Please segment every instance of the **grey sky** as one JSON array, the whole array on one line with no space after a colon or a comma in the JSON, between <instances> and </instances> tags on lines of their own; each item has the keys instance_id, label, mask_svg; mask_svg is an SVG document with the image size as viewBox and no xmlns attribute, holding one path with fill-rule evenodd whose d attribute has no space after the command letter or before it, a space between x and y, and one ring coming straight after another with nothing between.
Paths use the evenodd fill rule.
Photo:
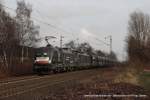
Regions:
<instances>
[{"instance_id":1,"label":"grey sky","mask_svg":"<svg viewBox=\"0 0 150 100\"><path fill-rule=\"evenodd\" d=\"M58 37L58 38L55 43L52 44L57 45L59 44L59 38L60 34L64 35L65 36L64 41L64 43L68 41L74 39L79 38L79 42L87 41L96 49L100 49L104 51L109 51L109 47L100 42L95 39L95 37L105 41L104 38L105 36L112 35L113 39L113 49L117 54L120 59L124 59L125 55L125 39L127 31L128 22L130 13L136 10L140 10L146 13L150 14L150 0L24 0L27 2L33 5L33 14L32 16L38 19L56 26L67 31L67 33L62 31L62 30L52 28L48 26L38 22L35 23L40 26L40 36L50 35L54 35ZM4 0L4 4L7 6L15 9L16 7L16 0ZM14 14L11 10L12 16L14 15Z\"/></svg>"}]
</instances>

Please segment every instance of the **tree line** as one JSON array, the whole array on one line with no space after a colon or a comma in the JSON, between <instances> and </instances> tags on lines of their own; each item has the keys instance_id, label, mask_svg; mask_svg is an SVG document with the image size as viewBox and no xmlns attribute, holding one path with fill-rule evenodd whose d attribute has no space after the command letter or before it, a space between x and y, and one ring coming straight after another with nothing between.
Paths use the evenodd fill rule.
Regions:
<instances>
[{"instance_id":1,"label":"tree line","mask_svg":"<svg viewBox=\"0 0 150 100\"><path fill-rule=\"evenodd\" d=\"M36 42L38 42L39 38L39 31L40 27L34 24L34 22L31 17L32 13L32 5L28 4L23 0L20 0L15 3L17 3L17 7L15 11L15 13L16 13L14 17L10 16L10 14L6 11L5 7L1 1L0 4L0 71L6 72L7 73L11 73L14 68L19 65L21 67L24 69L23 66L24 63L28 63L32 64L31 61L33 61L32 56L34 51L34 47L36 47ZM70 41L70 42L65 44L65 46L70 48L75 49L81 52L85 52L88 54L97 54L103 56L108 56L117 59L117 58L114 52L113 52L109 55L99 50L95 51L92 46L88 43L82 43L77 46L75 45L74 41Z\"/></svg>"},{"instance_id":2,"label":"tree line","mask_svg":"<svg viewBox=\"0 0 150 100\"><path fill-rule=\"evenodd\" d=\"M128 58L129 62L139 63L139 62L145 65L149 65L150 63L149 64L150 58L150 16L147 14L140 11L136 11L132 13L131 12L130 18L128 24L128 29L127 44L127 48Z\"/></svg>"},{"instance_id":3,"label":"tree line","mask_svg":"<svg viewBox=\"0 0 150 100\"><path fill-rule=\"evenodd\" d=\"M97 55L101 56L106 57L106 56L117 61L117 56L112 50L110 53L106 53L100 50L95 50L89 43L85 42L78 44L77 44L72 40L64 45L66 46L64 47L70 48L76 50L80 52L82 52L86 53L90 55Z\"/></svg>"},{"instance_id":4,"label":"tree line","mask_svg":"<svg viewBox=\"0 0 150 100\"><path fill-rule=\"evenodd\" d=\"M13 65L14 66L15 66L14 63L23 63L25 59L25 57L28 57L29 55L29 47L33 47L35 46L35 42L37 42L39 33L39 26L35 25L32 19L31 18L32 10L32 6L29 4L25 4L27 3L23 0L19 1L17 1L16 15L13 18L5 9L5 5L4 7L1 1L0 4L0 62L1 64L0 69L1 67L0 71L5 71L10 72ZM16 58L16 59L14 58L15 56ZM17 58L16 56L17 54Z\"/></svg>"}]
</instances>

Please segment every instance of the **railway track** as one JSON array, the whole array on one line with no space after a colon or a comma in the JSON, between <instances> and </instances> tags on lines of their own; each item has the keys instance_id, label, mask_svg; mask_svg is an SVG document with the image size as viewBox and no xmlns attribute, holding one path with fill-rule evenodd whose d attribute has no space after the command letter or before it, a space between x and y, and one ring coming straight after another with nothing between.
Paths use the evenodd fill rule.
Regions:
<instances>
[{"instance_id":1,"label":"railway track","mask_svg":"<svg viewBox=\"0 0 150 100\"><path fill-rule=\"evenodd\" d=\"M43 88L51 85L60 84L64 82L67 82L62 79L58 80L53 81L53 83L52 83L48 80L49 81L40 82L29 85L23 85L16 87L11 88L6 90L2 90L0 93L0 99L4 99L12 96L18 95L29 92L33 91L37 89ZM75 78L68 80L69 81L75 80L73 79Z\"/></svg>"},{"instance_id":2,"label":"railway track","mask_svg":"<svg viewBox=\"0 0 150 100\"><path fill-rule=\"evenodd\" d=\"M51 85L57 84L63 82L65 81L62 81L67 79L71 80L75 80L73 78L69 77L65 77L61 76L64 78L60 78L58 81L57 77L61 75L51 75L51 76L35 77L24 79L17 80L13 81L5 82L0 83L0 99L2 99L13 96L21 94L35 90L41 88ZM53 80L52 84L51 82L50 79L51 80Z\"/></svg>"},{"instance_id":3,"label":"railway track","mask_svg":"<svg viewBox=\"0 0 150 100\"><path fill-rule=\"evenodd\" d=\"M104 70L102 69L99 70L99 71L96 69L92 70L93 71L89 70L88 70L72 72L58 74L42 76L35 76L20 78L13 80L1 81L0 84L0 100L3 100L8 98L13 97L27 93L32 92L36 90L42 89L42 88L58 84L64 83L64 82L76 80L81 79L87 77L87 73L89 78L90 77L94 75L96 74L94 73L98 73L101 71L100 70L102 71ZM86 73L84 76L83 72Z\"/></svg>"},{"instance_id":4,"label":"railway track","mask_svg":"<svg viewBox=\"0 0 150 100\"><path fill-rule=\"evenodd\" d=\"M12 82L23 80L34 78L38 77L35 75L29 75L31 76L27 76L17 77L13 77L5 79L0 80L0 85L8 83L8 84Z\"/></svg>"},{"instance_id":5,"label":"railway track","mask_svg":"<svg viewBox=\"0 0 150 100\"><path fill-rule=\"evenodd\" d=\"M36 76L24 77L13 79L0 81L0 100L39 100L43 100L44 95L42 98L43 99L38 99L40 98L39 94L40 94L44 91L48 91L48 94L44 97L49 98L45 100L51 100L51 96L52 97L56 94L57 94L59 99L60 99L59 96L64 96L66 97L68 93L68 92L63 91L66 89L72 89L67 91L73 91L72 87L73 86L69 84L73 84L77 81L82 84L77 85L74 89L76 90L73 92L74 98L79 97L77 96L84 97L82 96L86 94L84 93L101 94L113 94L126 95L128 96L129 94L146 95L147 97L141 100L149 100L149 97L148 99L146 98L150 95L145 93L148 93L140 87L128 84L123 83L115 84L113 82L113 76L114 78L117 74L118 75L119 70L115 68L105 68L103 69L95 69L78 71L65 73L56 74L41 76ZM86 88L84 83L88 84ZM128 100L132 100L132 98L130 99L126 99ZM34 95L34 97L30 97L33 95ZM61 88L64 86L64 89ZM107 99L110 100L114 100L112 99ZM58 91L55 93L54 91ZM37 99L33 98L36 97ZM60 93L56 93L59 92L61 93L59 94ZM68 88L65 87L67 86ZM43 93L44 94L45 96L45 93Z\"/></svg>"}]
</instances>

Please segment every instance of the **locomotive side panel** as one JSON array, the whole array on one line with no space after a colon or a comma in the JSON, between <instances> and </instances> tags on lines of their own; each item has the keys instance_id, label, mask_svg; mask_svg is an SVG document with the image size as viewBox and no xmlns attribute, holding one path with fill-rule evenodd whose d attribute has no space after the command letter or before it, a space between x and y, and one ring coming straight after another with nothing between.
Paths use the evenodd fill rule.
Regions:
<instances>
[{"instance_id":1,"label":"locomotive side panel","mask_svg":"<svg viewBox=\"0 0 150 100\"><path fill-rule=\"evenodd\" d=\"M59 72L70 71L84 69L98 67L107 66L112 64L113 60L108 57L104 56L100 56L93 54L89 55L89 54L79 52L70 50L71 49L60 49L52 47L45 47L41 48L38 48L37 50L39 54L35 56L34 68L35 72L46 71L53 71L54 73Z\"/></svg>"}]
</instances>

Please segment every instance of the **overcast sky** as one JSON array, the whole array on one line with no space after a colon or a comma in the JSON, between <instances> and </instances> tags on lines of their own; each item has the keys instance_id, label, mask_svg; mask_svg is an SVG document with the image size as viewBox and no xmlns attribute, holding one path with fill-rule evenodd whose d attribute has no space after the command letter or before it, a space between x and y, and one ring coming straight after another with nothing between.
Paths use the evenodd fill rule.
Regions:
<instances>
[{"instance_id":1,"label":"overcast sky","mask_svg":"<svg viewBox=\"0 0 150 100\"><path fill-rule=\"evenodd\" d=\"M40 26L40 36L42 37L48 35L53 35L57 37L57 41L51 44L57 45L59 44L60 34L64 36L65 38L63 39L65 43L71 40L75 40L79 37L79 43L82 42L87 41L96 49L100 49L103 51L107 52L109 51L109 47L97 40L95 39L98 38L108 43L109 43L109 40L105 41L104 37L109 36L107 35L112 35L113 39L113 51L118 54L119 59L125 59L125 38L127 35L127 31L129 16L133 11L138 10L142 11L146 13L150 14L150 0L25 0L26 2L31 4L33 9L33 11L32 16L35 18L53 25L57 27L58 28L54 28L44 24L35 21L36 24ZM15 9L16 7L16 0L4 0L4 4L7 6ZM8 10L11 14L13 16L16 14L12 11ZM44 41L43 44L44 46Z\"/></svg>"}]
</instances>

